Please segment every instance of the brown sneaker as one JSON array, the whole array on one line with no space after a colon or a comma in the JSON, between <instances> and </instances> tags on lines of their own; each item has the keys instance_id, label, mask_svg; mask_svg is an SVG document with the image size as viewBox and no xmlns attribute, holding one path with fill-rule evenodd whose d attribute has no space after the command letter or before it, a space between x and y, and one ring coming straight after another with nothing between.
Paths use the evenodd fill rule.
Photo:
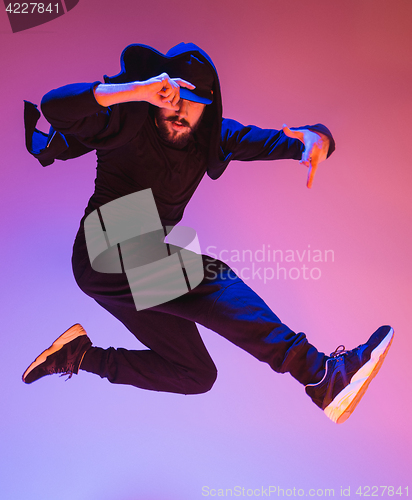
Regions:
<instances>
[{"instance_id":1,"label":"brown sneaker","mask_svg":"<svg viewBox=\"0 0 412 500\"><path fill-rule=\"evenodd\" d=\"M54 341L50 347L41 353L31 365L27 369L22 376L23 382L28 384L33 382L46 375L57 373L71 377L73 373L77 374L81 363L86 352L92 345L92 344L81 324L75 324Z\"/></svg>"}]
</instances>

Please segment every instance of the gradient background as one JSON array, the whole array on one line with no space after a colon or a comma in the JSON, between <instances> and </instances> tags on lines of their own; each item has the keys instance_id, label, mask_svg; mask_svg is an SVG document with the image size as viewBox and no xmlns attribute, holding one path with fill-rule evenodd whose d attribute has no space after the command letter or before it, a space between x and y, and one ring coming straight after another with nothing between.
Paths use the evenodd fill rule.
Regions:
<instances>
[{"instance_id":1,"label":"gradient background","mask_svg":"<svg viewBox=\"0 0 412 500\"><path fill-rule=\"evenodd\" d=\"M51 23L12 35L5 11L0 12L0 66L2 71L1 168L2 301L0 367L1 411L0 497L9 500L194 500L202 498L202 487L218 488L279 486L285 488L335 488L335 496L350 485L353 498L357 487L379 485L411 487L411 384L410 380L411 326L411 89L412 3L408 0L333 0L173 1L143 2L82 0L72 11ZM164 52L180 41L193 41L208 52L219 69L225 116L269 128L324 122L333 132L338 146L334 155L320 166L312 190L305 188L306 168L294 161L245 163L233 162L219 181L205 179L187 209L184 223L195 228L203 245L224 249L307 249L334 250L335 261L316 265L323 272L319 280L247 280L290 328L305 331L318 348L328 353L341 343L350 348L362 343L381 324L391 323L398 334L382 370L351 419L339 427L330 422L289 375L279 375L209 330L200 330L220 373L212 392L197 397L146 392L130 387L116 386L84 372L66 383L58 377L48 377L29 387L21 383L21 374L36 355L72 324L81 321L96 345L136 348L139 344L123 326L79 290L71 273L71 248L80 218L93 189L95 162L93 153L67 163L60 162L44 169L25 150L23 128L23 98L38 103L46 91L70 82L93 81L118 72L120 52L129 43L145 43Z\"/></svg>"}]
</instances>

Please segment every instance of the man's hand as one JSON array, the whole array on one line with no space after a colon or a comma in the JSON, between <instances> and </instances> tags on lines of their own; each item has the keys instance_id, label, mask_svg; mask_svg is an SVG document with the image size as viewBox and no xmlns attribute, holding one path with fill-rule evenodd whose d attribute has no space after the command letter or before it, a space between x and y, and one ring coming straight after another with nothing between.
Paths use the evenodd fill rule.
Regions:
<instances>
[{"instance_id":1,"label":"man's hand","mask_svg":"<svg viewBox=\"0 0 412 500\"><path fill-rule=\"evenodd\" d=\"M100 84L94 88L94 95L97 102L101 105L105 107L125 102L141 101L145 101L158 107L165 108L169 110L175 111L179 109L177 105L180 99L180 87L184 87L192 90L196 87L189 82L178 78L171 78L165 73L145 81L138 81L119 84Z\"/></svg>"},{"instance_id":2,"label":"man's hand","mask_svg":"<svg viewBox=\"0 0 412 500\"><path fill-rule=\"evenodd\" d=\"M307 187L311 188L318 164L322 161L326 159L329 148L329 139L326 135L303 128L299 129L291 130L285 125L283 127L283 131L288 137L298 139L304 144L305 148L302 155L301 162L309 168L307 180Z\"/></svg>"},{"instance_id":3,"label":"man's hand","mask_svg":"<svg viewBox=\"0 0 412 500\"><path fill-rule=\"evenodd\" d=\"M171 110L177 110L178 108L177 104L180 99L180 87L184 87L192 90L196 87L189 82L182 79L176 78L173 79L169 77L167 73L163 73L144 82L139 82L141 89L140 99L148 102L158 107L165 108Z\"/></svg>"}]
</instances>

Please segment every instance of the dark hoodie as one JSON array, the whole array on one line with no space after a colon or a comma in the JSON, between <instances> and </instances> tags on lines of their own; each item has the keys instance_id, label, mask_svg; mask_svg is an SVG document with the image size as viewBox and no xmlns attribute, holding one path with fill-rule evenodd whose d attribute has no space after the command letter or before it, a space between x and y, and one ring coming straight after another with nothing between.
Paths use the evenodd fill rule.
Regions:
<instances>
[{"instance_id":1,"label":"dark hoodie","mask_svg":"<svg viewBox=\"0 0 412 500\"><path fill-rule=\"evenodd\" d=\"M130 45L123 51L121 59L122 71L114 77L105 77L105 83L120 83L138 80L142 81L161 73L165 65L176 59L193 55L209 65L214 74L213 103L207 106L201 123L193 140L183 149L175 148L161 139L154 123L152 106L145 102L132 102L119 104L106 108L99 105L94 98L93 89L100 82L73 84L51 91L43 97L41 107L44 115L52 127L48 136L35 128L40 114L33 104L26 102L25 109L26 141L27 148L44 166L49 165L56 159L67 160L96 149L98 163L94 194L90 199L85 215L105 203L140 190L151 188L156 202L160 217L164 225L175 225L182 218L184 210L206 171L213 180L219 178L231 160L252 160L301 159L303 146L300 141L288 138L282 131L242 125L236 121L222 118L222 107L220 86L216 70L209 56L196 45L182 43L171 49L165 56L149 47L140 45ZM329 157L335 147L331 134L327 128L319 124L305 127L325 133L330 139Z\"/></svg>"}]
</instances>

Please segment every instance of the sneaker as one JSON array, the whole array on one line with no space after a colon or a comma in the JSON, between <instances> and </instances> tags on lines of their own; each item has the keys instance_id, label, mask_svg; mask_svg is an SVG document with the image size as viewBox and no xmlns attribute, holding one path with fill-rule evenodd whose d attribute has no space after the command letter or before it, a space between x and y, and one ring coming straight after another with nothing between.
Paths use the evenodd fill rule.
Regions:
<instances>
[{"instance_id":1,"label":"sneaker","mask_svg":"<svg viewBox=\"0 0 412 500\"><path fill-rule=\"evenodd\" d=\"M92 344L81 324L75 324L54 341L52 345L38 356L34 362L29 366L22 376L23 382L28 384L33 382L46 375L57 373L71 377L73 373L77 374L81 363L86 352L92 345Z\"/></svg>"},{"instance_id":2,"label":"sneaker","mask_svg":"<svg viewBox=\"0 0 412 500\"><path fill-rule=\"evenodd\" d=\"M348 419L363 396L371 381L379 370L393 340L394 330L389 326L382 326L371 336L367 342L350 351L345 350L344 346L339 346L326 361L325 374L319 383L307 385L305 390L316 405L320 407L331 420L339 425Z\"/></svg>"}]
</instances>

